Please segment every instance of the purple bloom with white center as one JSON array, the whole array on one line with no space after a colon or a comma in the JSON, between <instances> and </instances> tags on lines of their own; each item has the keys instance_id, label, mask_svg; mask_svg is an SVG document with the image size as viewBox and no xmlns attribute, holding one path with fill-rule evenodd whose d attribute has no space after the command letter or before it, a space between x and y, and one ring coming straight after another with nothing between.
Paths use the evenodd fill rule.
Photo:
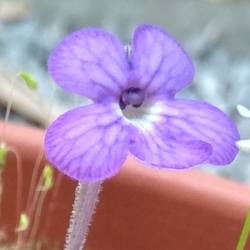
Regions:
<instances>
[{"instance_id":1,"label":"purple bloom with white center","mask_svg":"<svg viewBox=\"0 0 250 250\"><path fill-rule=\"evenodd\" d=\"M182 89L190 84L194 75L194 70L191 60L177 42L169 35L159 28L148 25L142 25L137 27L133 35L131 47L124 47L116 37L102 30L89 28L80 30L68 36L52 51L48 63L49 71L52 77L59 86L68 91L88 97L92 100L93 104L73 109L63 114L48 128L45 138L45 148L46 156L52 164L65 174L77 180L91 182L105 179L117 173L129 153L153 168L180 169L188 168L203 163L209 163L215 165L226 165L233 161L238 151L234 143L239 139L238 131L230 118L217 108L207 103L199 101L175 99L175 95Z\"/></svg>"}]
</instances>

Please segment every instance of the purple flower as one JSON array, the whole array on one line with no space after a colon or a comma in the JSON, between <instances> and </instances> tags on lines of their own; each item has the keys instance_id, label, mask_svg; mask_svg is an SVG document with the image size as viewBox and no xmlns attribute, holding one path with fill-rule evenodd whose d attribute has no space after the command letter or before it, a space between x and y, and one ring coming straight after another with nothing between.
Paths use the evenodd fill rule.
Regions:
<instances>
[{"instance_id":1,"label":"purple flower","mask_svg":"<svg viewBox=\"0 0 250 250\"><path fill-rule=\"evenodd\" d=\"M234 159L238 151L234 143L240 138L233 122L223 112L207 103L198 101L176 99L175 95L182 89L190 84L193 78L194 70L192 63L187 55L177 42L170 36L160 29L149 25L143 25L136 28L132 40L132 45L126 49L114 36L102 30L88 28L80 30L66 37L51 53L48 63L49 71L52 77L59 86L68 91L88 97L94 102L90 105L73 109L63 114L48 128L45 138L45 146L46 156L52 164L65 174L79 181L96 181L105 179L117 173L129 153L153 168L184 169L203 163L208 163L216 165L226 165Z\"/></svg>"}]
</instances>

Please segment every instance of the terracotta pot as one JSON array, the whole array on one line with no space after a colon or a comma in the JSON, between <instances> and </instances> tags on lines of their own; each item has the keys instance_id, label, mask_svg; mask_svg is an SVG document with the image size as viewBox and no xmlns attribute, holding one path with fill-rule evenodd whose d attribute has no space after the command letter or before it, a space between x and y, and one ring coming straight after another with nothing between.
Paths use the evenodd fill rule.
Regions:
<instances>
[{"instance_id":1,"label":"terracotta pot","mask_svg":"<svg viewBox=\"0 0 250 250\"><path fill-rule=\"evenodd\" d=\"M88 236L86 246L87 250L200 250L234 250L250 203L250 191L249 187L203 173L189 170L183 171L167 171L150 169L129 158L116 176L104 182L100 197ZM39 235L48 239L52 242L57 242L61 250L63 244L74 195L75 182L63 176L57 197L49 195L46 200L39 227ZM39 151L42 147L43 131L39 129L11 124L7 125L6 138L9 145L13 145L18 150L22 157L24 184L23 200L26 200L32 169ZM8 233L11 241L15 238L15 234L11 232L16 223L15 208L16 175L15 168L15 160L12 154L9 154L6 168L3 175L4 187L2 204L1 225ZM245 248L250 250L250 240ZM0 131L2 131L3 124L0 122Z\"/></svg>"}]
</instances>

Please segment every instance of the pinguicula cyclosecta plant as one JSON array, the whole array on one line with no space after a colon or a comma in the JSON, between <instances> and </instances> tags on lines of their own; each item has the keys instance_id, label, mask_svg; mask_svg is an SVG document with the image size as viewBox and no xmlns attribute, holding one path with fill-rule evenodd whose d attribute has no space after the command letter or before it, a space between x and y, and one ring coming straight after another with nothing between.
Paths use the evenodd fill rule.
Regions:
<instances>
[{"instance_id":1,"label":"pinguicula cyclosecta plant","mask_svg":"<svg viewBox=\"0 0 250 250\"><path fill-rule=\"evenodd\" d=\"M159 28L149 25L140 25L134 32L132 39L131 46L125 46L114 36L100 29L86 28L75 32L61 41L52 52L48 61L48 70L55 82L65 90L88 97L94 102L89 105L73 109L63 114L50 125L45 136L45 153L50 162L62 172L72 178L92 186L116 174L129 154L153 168L176 169L186 169L204 163L216 165L226 165L233 161L238 151L235 143L240 137L234 124L229 117L216 107L202 101L186 100L175 98L176 94L191 83L194 75L194 67L189 57L177 42L168 34ZM82 203L81 199L76 199L78 203ZM65 249L79 249L69 247ZM70 234L74 233L71 227Z\"/></svg>"}]
</instances>

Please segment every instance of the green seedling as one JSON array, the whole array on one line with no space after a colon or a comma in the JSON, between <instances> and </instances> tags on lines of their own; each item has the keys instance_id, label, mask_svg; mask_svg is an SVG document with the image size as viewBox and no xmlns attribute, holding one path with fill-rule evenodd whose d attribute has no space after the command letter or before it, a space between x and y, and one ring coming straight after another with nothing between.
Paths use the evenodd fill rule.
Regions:
<instances>
[{"instance_id":1,"label":"green seedling","mask_svg":"<svg viewBox=\"0 0 250 250\"><path fill-rule=\"evenodd\" d=\"M36 90L37 88L37 82L35 78L28 73L23 71L20 71L16 74L24 80L28 88L32 90Z\"/></svg>"},{"instance_id":2,"label":"green seedling","mask_svg":"<svg viewBox=\"0 0 250 250\"><path fill-rule=\"evenodd\" d=\"M25 213L21 213L19 219L19 224L15 231L18 232L23 231L27 229L29 224L29 220L27 214Z\"/></svg>"},{"instance_id":3,"label":"green seedling","mask_svg":"<svg viewBox=\"0 0 250 250\"><path fill-rule=\"evenodd\" d=\"M6 143L1 142L3 143L0 143L0 171L2 171L4 167L6 162L7 148L5 144Z\"/></svg>"}]
</instances>

